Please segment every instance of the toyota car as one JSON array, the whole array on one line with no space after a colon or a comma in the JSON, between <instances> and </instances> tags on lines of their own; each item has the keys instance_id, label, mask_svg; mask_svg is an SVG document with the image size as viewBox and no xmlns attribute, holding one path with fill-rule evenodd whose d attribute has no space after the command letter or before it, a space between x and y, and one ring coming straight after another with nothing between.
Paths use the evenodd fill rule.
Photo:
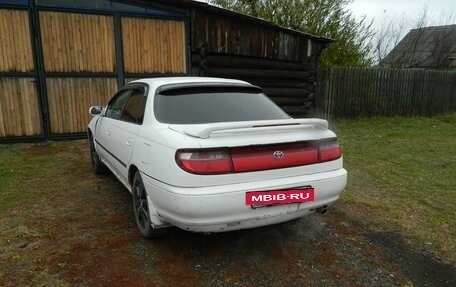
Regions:
<instances>
[{"instance_id":1,"label":"toyota car","mask_svg":"<svg viewBox=\"0 0 456 287\"><path fill-rule=\"evenodd\" d=\"M326 120L311 118L293 119L270 100L260 88L240 80L196 77L168 77L136 80L121 88L105 106L90 107L90 113L93 117L88 126L92 168L97 174L109 169L132 194L134 214L139 231L146 238L161 236L172 226L194 232L223 232L281 223L317 212L323 213L336 201L346 185L347 173L343 166L343 156L336 136L329 128Z\"/></svg>"}]
</instances>

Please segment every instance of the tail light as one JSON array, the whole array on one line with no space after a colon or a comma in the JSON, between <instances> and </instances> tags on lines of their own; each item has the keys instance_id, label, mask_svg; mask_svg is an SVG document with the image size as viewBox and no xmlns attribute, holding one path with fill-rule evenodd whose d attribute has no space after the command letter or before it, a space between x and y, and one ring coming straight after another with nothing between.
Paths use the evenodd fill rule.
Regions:
<instances>
[{"instance_id":1,"label":"tail light","mask_svg":"<svg viewBox=\"0 0 456 287\"><path fill-rule=\"evenodd\" d=\"M318 149L316 146L309 143L293 143L295 144L277 145L270 145L258 147L249 147L233 148L231 151L233 166L235 172L243 172L291 167L312 164L318 162Z\"/></svg>"},{"instance_id":2,"label":"tail light","mask_svg":"<svg viewBox=\"0 0 456 287\"><path fill-rule=\"evenodd\" d=\"M181 150L176 152L176 161L181 168L186 171L191 173L198 174L206 175L213 174L220 174L229 173L233 172L231 157L228 150Z\"/></svg>"},{"instance_id":3,"label":"tail light","mask_svg":"<svg viewBox=\"0 0 456 287\"><path fill-rule=\"evenodd\" d=\"M340 147L337 141L338 140L332 140L330 141L326 141L320 142L319 147L319 156L320 162L325 162L335 160L341 157L342 155Z\"/></svg>"},{"instance_id":4,"label":"tail light","mask_svg":"<svg viewBox=\"0 0 456 287\"><path fill-rule=\"evenodd\" d=\"M182 169L190 173L202 175L209 175L248 172L293 167L326 162L338 159L342 156L340 147L336 139L328 141L329 140L284 144L234 148L230 149L226 148L216 149L194 149L178 150L176 153L176 162Z\"/></svg>"}]
</instances>

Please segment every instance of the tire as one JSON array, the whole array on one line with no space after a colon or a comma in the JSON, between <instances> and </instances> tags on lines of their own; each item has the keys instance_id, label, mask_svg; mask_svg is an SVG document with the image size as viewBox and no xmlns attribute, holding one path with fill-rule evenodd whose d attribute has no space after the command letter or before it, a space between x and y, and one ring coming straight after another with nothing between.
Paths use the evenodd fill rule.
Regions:
<instances>
[{"instance_id":1,"label":"tire","mask_svg":"<svg viewBox=\"0 0 456 287\"><path fill-rule=\"evenodd\" d=\"M94 145L94 141L91 135L89 137L90 153L91 163L91 167L92 171L96 174L101 174L106 173L107 169L106 167L101 161L96 150Z\"/></svg>"},{"instance_id":2,"label":"tire","mask_svg":"<svg viewBox=\"0 0 456 287\"><path fill-rule=\"evenodd\" d=\"M163 228L157 229L153 227L151 222L150 215L150 210L148 204L147 193L142 180L139 172L136 172L133 181L132 189L133 201L133 206L136 224L142 236L146 238L155 238L164 236L168 232L169 228Z\"/></svg>"}]
</instances>

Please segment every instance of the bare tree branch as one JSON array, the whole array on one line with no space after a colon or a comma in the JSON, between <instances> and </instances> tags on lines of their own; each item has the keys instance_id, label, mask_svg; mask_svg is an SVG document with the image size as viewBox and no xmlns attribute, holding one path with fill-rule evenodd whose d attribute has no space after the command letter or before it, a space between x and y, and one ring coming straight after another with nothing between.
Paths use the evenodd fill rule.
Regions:
<instances>
[{"instance_id":1,"label":"bare tree branch","mask_svg":"<svg viewBox=\"0 0 456 287\"><path fill-rule=\"evenodd\" d=\"M394 18L385 24L376 36L375 51L377 60L381 66L404 68L436 68L441 69L450 67L453 63L456 55L456 25L446 26L428 27L433 20L428 12L429 10L427 5L423 5L418 16L413 22L413 26L404 25L405 21L396 21ZM440 22L451 23L455 21L455 12L452 11L445 13L446 21L442 15L439 17ZM399 40L402 36L407 28L412 28L406 36L400 42ZM388 53L391 48L392 50Z\"/></svg>"}]
</instances>

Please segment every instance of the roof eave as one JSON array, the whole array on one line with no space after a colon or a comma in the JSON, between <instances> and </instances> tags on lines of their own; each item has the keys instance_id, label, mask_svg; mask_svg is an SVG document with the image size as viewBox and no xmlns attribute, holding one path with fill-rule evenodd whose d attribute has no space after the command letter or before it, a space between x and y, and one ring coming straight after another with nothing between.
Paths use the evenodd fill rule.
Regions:
<instances>
[{"instance_id":1,"label":"roof eave","mask_svg":"<svg viewBox=\"0 0 456 287\"><path fill-rule=\"evenodd\" d=\"M229 15L235 17L248 21L254 22L258 24L263 25L286 32L297 35L310 38L314 40L329 44L335 42L333 39L304 32L288 28L283 27L275 24L269 21L260 18L245 14L233 11L223 8L211 5L207 3L190 0L148 0L148 2L154 2L167 5L182 7L189 9L199 9L212 12Z\"/></svg>"}]
</instances>

